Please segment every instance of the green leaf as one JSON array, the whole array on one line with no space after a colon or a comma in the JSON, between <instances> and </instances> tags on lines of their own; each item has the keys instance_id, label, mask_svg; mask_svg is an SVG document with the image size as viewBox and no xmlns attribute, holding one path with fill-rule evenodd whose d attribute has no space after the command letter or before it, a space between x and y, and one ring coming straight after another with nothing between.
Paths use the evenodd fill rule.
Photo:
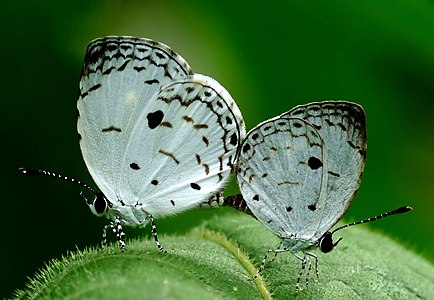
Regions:
<instances>
[{"instance_id":1,"label":"green leaf","mask_svg":"<svg viewBox=\"0 0 434 300\"><path fill-rule=\"evenodd\" d=\"M161 240L167 249L167 253L160 253L152 240L132 240L127 243L127 250L122 254L117 246L110 247L103 251L94 249L69 253L60 261L54 260L42 271L32 278L26 290L16 292L15 296L20 298L101 299L269 299L295 299L295 285L302 263L289 253L279 254L274 262L270 262L261 276L255 281L249 280L255 273L267 250L278 247L280 240L258 222L249 216L233 212L217 216L183 236L162 236ZM315 271L311 271L309 287L305 287L305 276L301 279L299 299L434 299L434 267L425 260L388 238L368 230L366 226L357 226L339 233L344 239L337 249L328 254L315 252L318 256L319 281L315 282Z\"/></svg>"}]
</instances>

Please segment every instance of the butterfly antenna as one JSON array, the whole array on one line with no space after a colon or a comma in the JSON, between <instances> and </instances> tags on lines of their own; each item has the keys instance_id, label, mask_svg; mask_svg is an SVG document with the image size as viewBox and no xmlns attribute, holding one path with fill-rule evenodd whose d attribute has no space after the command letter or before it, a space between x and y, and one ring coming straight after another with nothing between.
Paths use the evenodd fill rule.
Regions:
<instances>
[{"instance_id":1,"label":"butterfly antenna","mask_svg":"<svg viewBox=\"0 0 434 300\"><path fill-rule=\"evenodd\" d=\"M381 214L377 216L373 217L363 220L351 223L337 228L331 232L332 234L337 231L345 228L348 227L355 225L366 223L378 220L392 215L406 213L412 210L413 208L409 206L404 206L394 210Z\"/></svg>"},{"instance_id":2,"label":"butterfly antenna","mask_svg":"<svg viewBox=\"0 0 434 300\"><path fill-rule=\"evenodd\" d=\"M48 176L71 182L79 185L89 190L96 195L96 191L85 183L79 180L65 176L54 173L49 171L36 169L28 168L22 168L22 167L18 169L22 174L32 176Z\"/></svg>"}]
</instances>

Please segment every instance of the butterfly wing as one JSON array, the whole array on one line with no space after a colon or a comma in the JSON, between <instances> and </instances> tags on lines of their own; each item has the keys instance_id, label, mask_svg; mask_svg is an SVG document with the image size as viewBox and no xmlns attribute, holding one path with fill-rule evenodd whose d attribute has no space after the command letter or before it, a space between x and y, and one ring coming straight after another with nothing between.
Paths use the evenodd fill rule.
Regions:
<instances>
[{"instance_id":1,"label":"butterfly wing","mask_svg":"<svg viewBox=\"0 0 434 300\"><path fill-rule=\"evenodd\" d=\"M366 159L367 138L365 113L362 107L354 103L342 101L327 101L298 106L281 116L283 117L294 117L303 119L314 127L319 133L324 142L325 153L324 168L327 175L327 185L321 187L326 190L322 195L317 204L317 211L315 223L318 225L313 238L317 240L335 224L339 221L348 209L352 202L359 187ZM307 202L311 199L305 199Z\"/></svg>"},{"instance_id":2,"label":"butterfly wing","mask_svg":"<svg viewBox=\"0 0 434 300\"><path fill-rule=\"evenodd\" d=\"M237 172L237 177L241 192L250 209L257 218L274 233L283 238L294 237L308 239L314 234L316 227L313 222L316 218L315 204L320 200L324 191L321 187L325 184L326 177L321 163L324 159L324 144L317 130L307 122L301 119L284 117L276 117L260 124L249 132L241 148Z\"/></svg>"},{"instance_id":3,"label":"butterfly wing","mask_svg":"<svg viewBox=\"0 0 434 300\"><path fill-rule=\"evenodd\" d=\"M241 114L229 94L215 81L205 76L193 75L187 63L167 46L150 40L125 37L108 37L93 41L88 47L83 68L77 107L79 115L77 125L80 138L80 145L87 168L98 186L114 206L128 205L137 207L157 216L171 214L206 201L212 192L218 192L229 174L235 154L244 135L244 127Z\"/></svg>"},{"instance_id":4,"label":"butterfly wing","mask_svg":"<svg viewBox=\"0 0 434 300\"><path fill-rule=\"evenodd\" d=\"M119 177L119 185L117 189L120 198L141 206L149 213L155 216L170 215L197 206L202 202L207 201L222 189L232 170L236 153L245 134L243 122L240 111L227 91L214 79L198 74L169 83L145 107L139 118L128 142Z\"/></svg>"},{"instance_id":5,"label":"butterfly wing","mask_svg":"<svg viewBox=\"0 0 434 300\"><path fill-rule=\"evenodd\" d=\"M160 90L161 86L173 80L184 77L193 73L185 61L168 47L162 44L151 40L128 37L107 37L92 41L87 48L80 83L78 103L78 120L77 125L80 141L80 146L83 157L89 172L97 185L107 198L112 202L117 198L115 189L118 185L122 159L128 141L137 119L150 99Z\"/></svg>"}]
</instances>

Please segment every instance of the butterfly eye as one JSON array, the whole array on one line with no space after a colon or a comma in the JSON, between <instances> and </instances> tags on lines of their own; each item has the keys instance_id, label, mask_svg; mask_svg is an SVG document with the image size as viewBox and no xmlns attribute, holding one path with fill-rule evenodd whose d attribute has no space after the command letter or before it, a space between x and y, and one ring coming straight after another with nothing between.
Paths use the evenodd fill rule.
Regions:
<instances>
[{"instance_id":1,"label":"butterfly eye","mask_svg":"<svg viewBox=\"0 0 434 300\"><path fill-rule=\"evenodd\" d=\"M338 244L342 239L342 237L337 241L334 244L333 242L332 233L327 231L319 241L319 246L320 250L324 253L327 253L333 250Z\"/></svg>"},{"instance_id":2,"label":"butterfly eye","mask_svg":"<svg viewBox=\"0 0 434 300\"><path fill-rule=\"evenodd\" d=\"M324 253L327 253L333 250L334 247L332 238L332 234L329 232L323 235L323 236L319 241L319 246L320 250Z\"/></svg>"},{"instance_id":3,"label":"butterfly eye","mask_svg":"<svg viewBox=\"0 0 434 300\"><path fill-rule=\"evenodd\" d=\"M106 211L108 207L108 203L106 199L102 193L97 193L94 198L93 203L94 213L97 215L101 215Z\"/></svg>"}]
</instances>

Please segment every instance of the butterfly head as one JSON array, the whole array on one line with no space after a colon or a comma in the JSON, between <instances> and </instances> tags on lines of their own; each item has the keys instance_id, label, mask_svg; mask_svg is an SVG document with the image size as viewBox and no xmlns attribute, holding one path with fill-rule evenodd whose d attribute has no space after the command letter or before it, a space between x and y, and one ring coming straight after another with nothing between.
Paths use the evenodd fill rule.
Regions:
<instances>
[{"instance_id":1,"label":"butterfly head","mask_svg":"<svg viewBox=\"0 0 434 300\"><path fill-rule=\"evenodd\" d=\"M99 192L95 193L95 195L92 199L88 199L81 191L81 195L84 199L93 213L98 216L105 216L108 210L112 205L104 195L103 193Z\"/></svg>"},{"instance_id":2,"label":"butterfly head","mask_svg":"<svg viewBox=\"0 0 434 300\"><path fill-rule=\"evenodd\" d=\"M342 239L342 237L340 238L335 242L333 242L332 232L327 232L319 239L318 244L318 245L320 249L323 253L327 253L333 250L338 244Z\"/></svg>"}]
</instances>

